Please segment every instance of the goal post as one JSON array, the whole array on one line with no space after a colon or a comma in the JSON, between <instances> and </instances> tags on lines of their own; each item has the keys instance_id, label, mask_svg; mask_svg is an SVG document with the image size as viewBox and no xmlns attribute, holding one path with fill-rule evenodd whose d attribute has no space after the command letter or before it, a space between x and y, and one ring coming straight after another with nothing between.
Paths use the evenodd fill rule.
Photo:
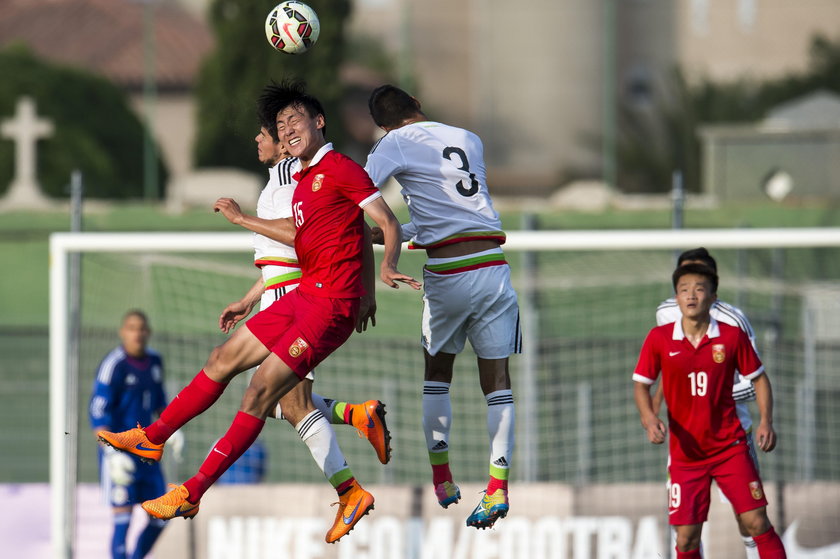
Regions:
<instances>
[{"instance_id":1,"label":"goal post","mask_svg":"<svg viewBox=\"0 0 840 559\"><path fill-rule=\"evenodd\" d=\"M663 476L664 458L638 437L626 442L627 433L638 434L629 397L630 369L658 302L669 295L674 252L704 245L722 264L721 287L752 319L759 335L759 348L772 376L776 366L791 369L789 377L780 378L777 426L783 423L786 450L774 452L762 474L781 482L820 480L840 482L840 458L833 449L840 443L840 414L831 407L831 389L821 371L840 362L840 334L827 331L840 323L827 315L840 285L840 228L719 229L575 231L509 231L505 247L519 297L528 353L512 361L517 409L516 480L578 483L653 480ZM74 516L69 497L77 480L68 479L68 461L88 430L68 423L70 405L82 407L86 404L68 396L68 387L81 384L68 376L68 286L69 254L81 253L85 259L108 258L83 278L84 299L102 299L93 316L90 338L102 346L105 327L119 318L108 313L140 300L172 315L172 324L158 330L169 351L163 357L195 349L173 366L175 387L185 384L215 343L204 315L220 310L238 288L240 296L258 275L252 264L251 233L172 233L55 233L50 236L49 312L51 540L55 559L73 557ZM342 384L353 396L375 389L401 405L399 410L388 403L405 462L385 468L378 479L388 483L426 483L423 434L413 421L418 415L422 357L417 340L419 317L417 301L406 288L396 291L377 286L379 326L360 337L354 336L340 359L326 360L318 387L337 388L332 369L352 370ZM470 384L470 404L456 399L460 440L476 439L468 453L470 465L456 463L471 481L477 481L485 468L486 430L477 400L475 375L458 373L456 383ZM314 465L290 443L288 451L304 465L288 467L297 480L311 481ZM404 250L406 264L400 270L419 278L425 254ZM782 334L791 338L785 347L797 348L789 363L781 361L777 342ZM193 288L208 298L187 301L191 308L176 305L191 294L183 285L192 280L203 282ZM212 272L230 275L232 286L217 290ZM474 362L463 356L455 366L467 371L474 369ZM124 300L104 289L123 284ZM188 340L177 336L184 327L197 333ZM391 370L411 373L389 376L376 373ZM773 255L788 250L788 263ZM538 254L532 265L522 254ZM366 468L368 457L352 459Z\"/></svg>"}]
</instances>

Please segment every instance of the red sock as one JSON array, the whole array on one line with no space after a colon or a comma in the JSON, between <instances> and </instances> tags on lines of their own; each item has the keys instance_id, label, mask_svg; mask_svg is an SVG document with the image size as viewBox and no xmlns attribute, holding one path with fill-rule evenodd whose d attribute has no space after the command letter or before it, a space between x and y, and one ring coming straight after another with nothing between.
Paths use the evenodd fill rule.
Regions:
<instances>
[{"instance_id":1,"label":"red sock","mask_svg":"<svg viewBox=\"0 0 840 559\"><path fill-rule=\"evenodd\" d=\"M431 465L433 472L433 484L436 486L446 481L453 483L453 477L450 470L448 462L445 464L435 465Z\"/></svg>"},{"instance_id":2,"label":"red sock","mask_svg":"<svg viewBox=\"0 0 840 559\"><path fill-rule=\"evenodd\" d=\"M702 559L700 548L698 547L696 550L682 552L677 549L676 551L677 555L677 559Z\"/></svg>"},{"instance_id":3,"label":"red sock","mask_svg":"<svg viewBox=\"0 0 840 559\"><path fill-rule=\"evenodd\" d=\"M240 411L236 415L227 433L215 444L199 469L198 473L183 484L189 491L189 502L196 503L207 490L254 442L263 428L265 421Z\"/></svg>"},{"instance_id":4,"label":"red sock","mask_svg":"<svg viewBox=\"0 0 840 559\"><path fill-rule=\"evenodd\" d=\"M216 382L209 378L202 369L194 378L169 404L161 414L160 418L145 429L146 436L152 443L159 444L164 443L173 433L190 420L209 408L225 390L227 384Z\"/></svg>"},{"instance_id":5,"label":"red sock","mask_svg":"<svg viewBox=\"0 0 840 559\"><path fill-rule=\"evenodd\" d=\"M345 481L340 484L335 488L337 492L338 496L342 496L348 491L349 491L356 482L355 478L351 476L351 478Z\"/></svg>"},{"instance_id":6,"label":"red sock","mask_svg":"<svg viewBox=\"0 0 840 559\"><path fill-rule=\"evenodd\" d=\"M762 559L786 559L787 556L780 537L777 534L772 526L769 530L763 534L753 537L757 547L759 555Z\"/></svg>"},{"instance_id":7,"label":"red sock","mask_svg":"<svg viewBox=\"0 0 840 559\"><path fill-rule=\"evenodd\" d=\"M497 489L502 489L507 491L508 487L508 480L503 480L490 476L490 480L488 483L486 493L490 495L494 494Z\"/></svg>"}]
</instances>

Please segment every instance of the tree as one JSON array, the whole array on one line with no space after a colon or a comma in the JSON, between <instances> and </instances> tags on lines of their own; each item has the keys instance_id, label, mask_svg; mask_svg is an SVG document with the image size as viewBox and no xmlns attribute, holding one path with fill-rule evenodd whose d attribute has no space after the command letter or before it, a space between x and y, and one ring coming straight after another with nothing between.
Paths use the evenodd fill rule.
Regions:
<instances>
[{"instance_id":1,"label":"tree","mask_svg":"<svg viewBox=\"0 0 840 559\"><path fill-rule=\"evenodd\" d=\"M265 17L278 0L260 0L253 2L238 2L231 0L214 0L210 10L210 19L216 34L216 49L203 64L198 85L198 121L195 157L197 167L232 166L259 172L261 168L255 156L253 140L258 128L255 110L256 100L264 86L272 79L293 78L306 80L309 91L321 101L326 111L328 139L340 146L346 136L340 120L340 107L343 91L339 75L345 44L344 24L350 12L350 0L306 0L319 16L321 27L319 40L310 50L300 55L290 55L275 51L267 42L264 32Z\"/></svg>"},{"instance_id":2,"label":"tree","mask_svg":"<svg viewBox=\"0 0 840 559\"><path fill-rule=\"evenodd\" d=\"M144 131L142 123L132 111L124 93L109 81L84 71L49 63L33 55L26 47L14 45L0 52L0 118L5 119L13 116L18 99L24 95L34 98L39 116L52 120L54 128L53 136L38 143L38 178L45 195L59 198L68 196L67 187L72 171L79 169L84 174L85 196L96 198L134 198L143 196L143 153ZM6 138L0 141L0 193L7 191L13 178L15 144ZM161 184L165 184L167 171L163 163L159 162L158 172Z\"/></svg>"}]
</instances>

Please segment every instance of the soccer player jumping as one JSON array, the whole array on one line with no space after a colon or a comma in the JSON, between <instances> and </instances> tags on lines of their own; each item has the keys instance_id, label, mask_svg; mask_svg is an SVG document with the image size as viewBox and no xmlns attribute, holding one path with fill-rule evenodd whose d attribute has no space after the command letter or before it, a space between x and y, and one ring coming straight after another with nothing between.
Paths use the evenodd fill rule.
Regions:
<instances>
[{"instance_id":1,"label":"soccer player jumping","mask_svg":"<svg viewBox=\"0 0 840 559\"><path fill-rule=\"evenodd\" d=\"M509 512L508 485L514 442L514 404L509 371L509 356L521 350L517 296L510 282L510 269L500 246L506 240L487 188L483 148L480 138L470 131L428 120L416 98L389 84L373 90L368 103L373 121L387 133L369 153L366 169L374 183L381 187L390 176L399 181L412 221L402 227L403 240L411 240L411 248L425 249L429 258L424 269L425 286L422 334L425 362L423 394L423 423L437 500L444 509L460 500L461 495L449 467L449 437L452 418L450 395L454 361L468 338L476 354L480 385L487 404L487 425L489 437L489 480L483 498L466 520L466 524L481 529L490 527Z\"/></svg>"},{"instance_id":2,"label":"soccer player jumping","mask_svg":"<svg viewBox=\"0 0 840 559\"><path fill-rule=\"evenodd\" d=\"M99 432L102 441L114 447L156 461L160 459L165 441L178 428L210 407L237 374L260 364L243 397L240 409L226 434L217 442L195 476L160 498L143 503L144 510L164 520L178 516L191 517L198 512L200 499L221 474L254 442L279 399L301 381L305 375L348 339L358 321L366 321L372 309L360 309L360 298L364 293L362 282L363 211L384 231L385 253L380 266L380 279L394 289L399 281L419 290L419 282L397 270L401 241L399 223L363 169L347 157L334 151L322 134L326 121L322 105L299 84L287 84L284 88L285 102L279 104L276 123L278 135L301 165L292 204L296 232L295 247L302 274L299 287L247 321L225 343L213 350L203 369L150 426L119 433ZM338 487L340 530L327 533L328 544L338 540L374 507L374 498L351 478Z\"/></svg>"},{"instance_id":3,"label":"soccer player jumping","mask_svg":"<svg viewBox=\"0 0 840 559\"><path fill-rule=\"evenodd\" d=\"M747 379L753 381L761 420L755 433L758 448L766 452L773 450L777 438L772 426L772 390L763 366L748 337L741 329L715 320L709 312L717 298L718 276L712 269L700 264L687 264L677 268L672 277L677 302L682 318L673 323L653 328L645 339L633 377L635 401L650 442L660 444L664 442L666 433L664 423L654 413L650 388L661 372L664 397L668 408L670 465L669 522L675 528L677 537L677 559L701 559L700 542L703 523L707 520L710 501L710 485L713 478L731 503L741 525L754 540L761 559L786 559L785 549L766 514L767 502L759 475L749 452L745 432L737 415L732 392L736 368Z\"/></svg>"}]
</instances>

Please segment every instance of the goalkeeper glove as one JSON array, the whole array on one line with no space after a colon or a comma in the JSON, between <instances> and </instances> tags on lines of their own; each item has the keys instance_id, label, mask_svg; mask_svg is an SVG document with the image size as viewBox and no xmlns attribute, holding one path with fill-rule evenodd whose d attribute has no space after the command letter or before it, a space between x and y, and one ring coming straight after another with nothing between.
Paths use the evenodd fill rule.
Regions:
<instances>
[{"instance_id":1,"label":"goalkeeper glove","mask_svg":"<svg viewBox=\"0 0 840 559\"><path fill-rule=\"evenodd\" d=\"M166 448L171 451L173 460L177 463L181 463L183 460L183 451L185 443L185 439L183 433L179 430L173 433L166 442Z\"/></svg>"},{"instance_id":2,"label":"goalkeeper glove","mask_svg":"<svg viewBox=\"0 0 840 559\"><path fill-rule=\"evenodd\" d=\"M134 462L130 456L113 448L109 448L106 452L105 458L108 470L108 474L111 480L115 485L126 486L130 484L134 481L134 474L136 466Z\"/></svg>"}]
</instances>

